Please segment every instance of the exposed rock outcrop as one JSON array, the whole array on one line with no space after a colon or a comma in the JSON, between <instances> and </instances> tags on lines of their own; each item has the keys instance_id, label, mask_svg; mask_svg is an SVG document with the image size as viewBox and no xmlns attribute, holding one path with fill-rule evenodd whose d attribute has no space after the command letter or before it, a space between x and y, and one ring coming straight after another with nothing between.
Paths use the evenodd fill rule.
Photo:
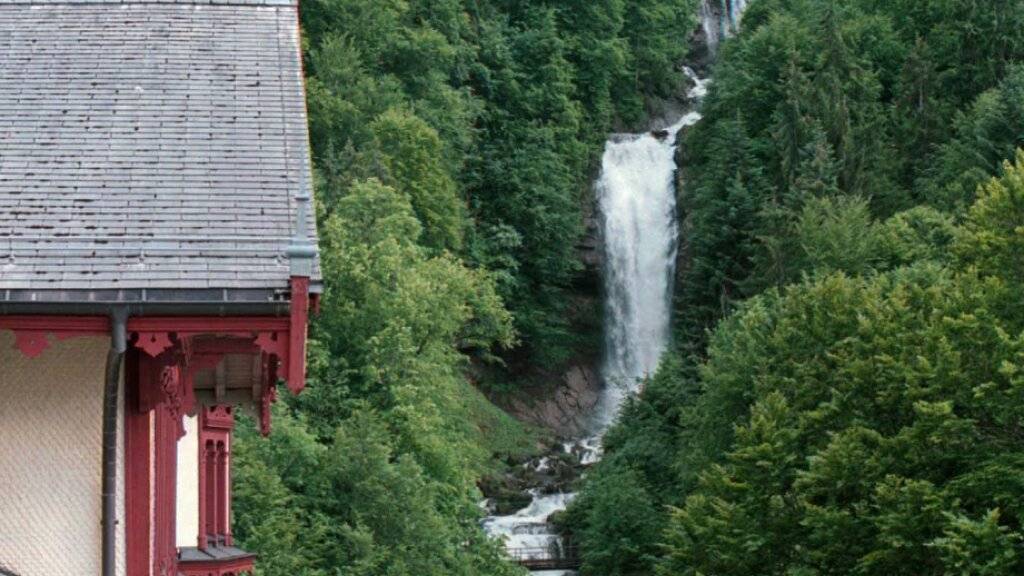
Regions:
<instances>
[{"instance_id":1,"label":"exposed rock outcrop","mask_svg":"<svg viewBox=\"0 0 1024 576\"><path fill-rule=\"evenodd\" d=\"M586 428L588 416L592 413L599 400L602 383L594 368L588 365L578 364L570 367L562 376L560 385L552 389L527 389L508 400L507 410L516 417L524 421L532 423L552 431L560 437L567 438L579 436Z\"/></svg>"}]
</instances>

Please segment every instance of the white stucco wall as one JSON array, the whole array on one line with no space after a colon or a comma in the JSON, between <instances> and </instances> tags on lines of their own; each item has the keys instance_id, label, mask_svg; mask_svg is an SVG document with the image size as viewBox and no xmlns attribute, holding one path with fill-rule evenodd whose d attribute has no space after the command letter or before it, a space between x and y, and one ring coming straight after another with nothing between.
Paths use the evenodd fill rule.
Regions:
<instances>
[{"instance_id":1,"label":"white stucco wall","mask_svg":"<svg viewBox=\"0 0 1024 576\"><path fill-rule=\"evenodd\" d=\"M178 442L177 479L176 521L176 543L178 547L193 547L197 545L199 530L199 442L198 416L184 418L186 435Z\"/></svg>"},{"instance_id":2,"label":"white stucco wall","mask_svg":"<svg viewBox=\"0 0 1024 576\"><path fill-rule=\"evenodd\" d=\"M51 347L34 359L27 358L14 348L14 337L11 331L0 330L0 561L21 576L96 575L101 571L101 494L102 398L105 361L110 339L103 337L78 338L52 342ZM118 431L118 479L117 511L119 527L117 542L117 574L125 574L124 533L123 408Z\"/></svg>"}]
</instances>

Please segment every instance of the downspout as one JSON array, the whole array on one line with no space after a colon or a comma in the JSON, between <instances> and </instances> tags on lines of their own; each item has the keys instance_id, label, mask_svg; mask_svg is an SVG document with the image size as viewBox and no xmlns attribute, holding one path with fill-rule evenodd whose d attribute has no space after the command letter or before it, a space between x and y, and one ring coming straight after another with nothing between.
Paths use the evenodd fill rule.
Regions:
<instances>
[{"instance_id":1,"label":"downspout","mask_svg":"<svg viewBox=\"0 0 1024 576\"><path fill-rule=\"evenodd\" d=\"M306 346L308 319L310 279L313 273L314 261L317 254L317 246L311 238L309 224L313 217L310 211L311 198L308 185L304 182L295 197L296 207L294 233L287 251L290 269L291 300L290 305L290 328L289 359L287 383L291 392L297 394L305 387Z\"/></svg>"},{"instance_id":2,"label":"downspout","mask_svg":"<svg viewBox=\"0 0 1024 576\"><path fill-rule=\"evenodd\" d=\"M127 337L126 328L128 313L127 306L115 307L111 312L111 345L107 355L103 399L102 427L103 427L101 500L102 506L101 526L102 530L102 576L115 576L116 556L116 530L117 526L116 505L117 434L119 395L121 368L127 347Z\"/></svg>"}]
</instances>

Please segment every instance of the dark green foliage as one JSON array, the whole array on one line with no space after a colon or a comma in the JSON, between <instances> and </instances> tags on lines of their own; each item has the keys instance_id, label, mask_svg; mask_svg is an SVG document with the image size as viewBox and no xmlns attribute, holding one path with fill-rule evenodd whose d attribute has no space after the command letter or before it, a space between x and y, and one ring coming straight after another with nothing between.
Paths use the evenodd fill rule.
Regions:
<instances>
[{"instance_id":1,"label":"dark green foliage","mask_svg":"<svg viewBox=\"0 0 1024 576\"><path fill-rule=\"evenodd\" d=\"M1012 63L1024 57L1024 4L1018 0L967 7L968 2L903 2L812 0L765 0L752 3L739 38L725 44L715 70L715 82L704 106L705 118L685 139L684 182L693 261L680 279L681 337L700 349L704 331L730 310L734 302L799 278L801 267L786 259L794 250L791 226L810 197L853 195L869 199L872 217L885 217L923 202L945 211L971 202L976 184L997 173L999 164L1024 142L1021 73ZM971 52L977 60L963 63L959 51ZM980 29L997 36L980 38Z\"/></svg>"},{"instance_id":2,"label":"dark green foliage","mask_svg":"<svg viewBox=\"0 0 1024 576\"><path fill-rule=\"evenodd\" d=\"M642 485L639 475L627 467L621 467L601 476L594 483L590 499L581 504L587 509L586 531L580 535L581 543L580 553L586 559L582 571L622 576L649 574L656 555L660 532L660 516L654 508L651 496Z\"/></svg>"},{"instance_id":3,"label":"dark green foliage","mask_svg":"<svg viewBox=\"0 0 1024 576\"><path fill-rule=\"evenodd\" d=\"M657 375L647 382L644 401L628 403L623 410L622 425L611 430L602 440L608 455L587 475L593 479L569 511L567 523L577 529L576 537L585 564L583 572L593 574L639 575L650 574L660 553L659 542L664 520L665 505L674 503L676 476L673 454L676 446L677 424L686 401L694 392L686 387L694 379L685 377L682 366L673 358L668 358Z\"/></svg>"},{"instance_id":4,"label":"dark green foliage","mask_svg":"<svg viewBox=\"0 0 1024 576\"><path fill-rule=\"evenodd\" d=\"M1020 285L1005 277L980 277L970 271L959 276L929 265L859 280L838 274L790 288L784 296L756 303L716 333L703 374L708 389L686 421L684 481L692 490L669 521L669 553L661 568L665 574L749 574L752 569L769 574L956 574L963 555L986 557L994 574L1014 574L1023 567L1017 560L1020 518L1000 509L1000 501L973 488L965 499L960 486L977 483L976 472L1005 463L1019 415L1014 366L1020 361L1022 316L1007 312ZM1003 535L988 542L985 550L966 550L954 535L965 529ZM736 350L736 338L749 342Z\"/></svg>"},{"instance_id":5,"label":"dark green foliage","mask_svg":"<svg viewBox=\"0 0 1024 576\"><path fill-rule=\"evenodd\" d=\"M973 201L975 188L998 170L1001 163L1012 156L1015 149L1024 144L1024 66L1012 68L1006 79L996 87L979 95L965 112L957 114L953 123L954 137L939 147L934 160L924 172L919 185L920 200L938 208L949 209L966 205Z\"/></svg>"},{"instance_id":6,"label":"dark green foliage","mask_svg":"<svg viewBox=\"0 0 1024 576\"><path fill-rule=\"evenodd\" d=\"M605 459L593 470L568 516L584 555L584 576L637 573L671 576L1006 575L1024 573L1024 454L1019 437L1021 364L1024 360L1024 156L1013 152L1022 145L1023 2L754 0L744 18L741 34L723 45L702 121L685 136L681 200L689 256L678 279L676 346L639 398L631 400L607 438ZM651 551L645 526L660 526L659 543ZM613 502L629 508L621 521L607 517ZM604 557L604 550L622 551L625 567Z\"/></svg>"}]
</instances>

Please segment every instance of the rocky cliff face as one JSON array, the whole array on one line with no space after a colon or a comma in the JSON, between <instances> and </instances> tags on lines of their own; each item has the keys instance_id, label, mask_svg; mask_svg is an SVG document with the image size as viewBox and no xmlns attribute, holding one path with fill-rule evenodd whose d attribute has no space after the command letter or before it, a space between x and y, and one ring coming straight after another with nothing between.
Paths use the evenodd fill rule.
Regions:
<instances>
[{"instance_id":1,"label":"rocky cliff face","mask_svg":"<svg viewBox=\"0 0 1024 576\"><path fill-rule=\"evenodd\" d=\"M561 438L577 437L583 433L587 424L587 416L593 413L599 399L601 387L601 381L594 367L588 363L570 366L562 375L557 386L553 387L546 386L534 391L537 395L531 395L529 390L524 394L510 398L507 405L507 410L518 418L552 431Z\"/></svg>"}]
</instances>

